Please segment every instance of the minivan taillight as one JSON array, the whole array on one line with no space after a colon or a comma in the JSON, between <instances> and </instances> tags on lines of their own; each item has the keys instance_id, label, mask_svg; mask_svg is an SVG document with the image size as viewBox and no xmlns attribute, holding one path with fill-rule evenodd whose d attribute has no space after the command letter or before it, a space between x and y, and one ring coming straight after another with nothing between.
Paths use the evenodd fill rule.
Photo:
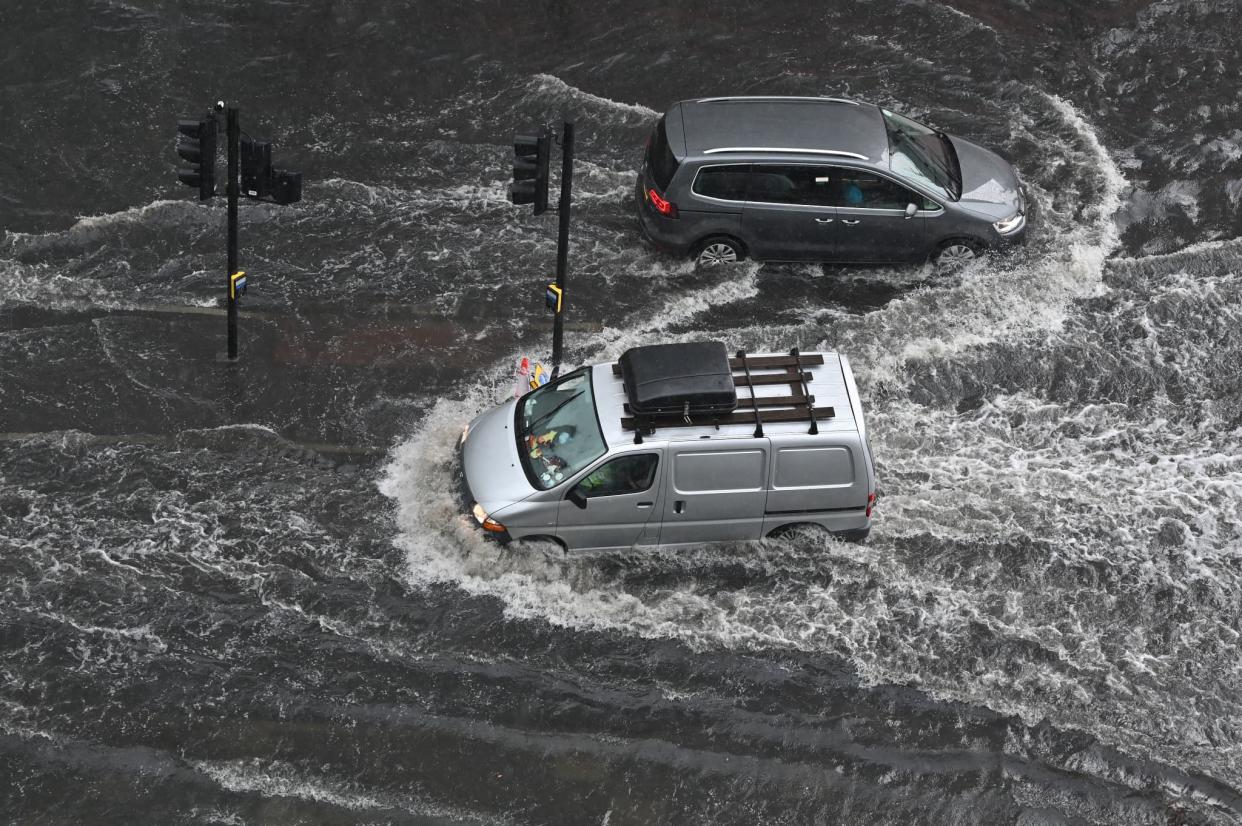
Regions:
<instances>
[{"instance_id":1,"label":"minivan taillight","mask_svg":"<svg viewBox=\"0 0 1242 826\"><path fill-rule=\"evenodd\" d=\"M876 501L877 495L874 491L868 494L865 514L867 518L870 518Z\"/></svg>"},{"instance_id":2,"label":"minivan taillight","mask_svg":"<svg viewBox=\"0 0 1242 826\"><path fill-rule=\"evenodd\" d=\"M678 218L678 210L677 205L661 197L654 188L649 188L647 192L648 199L653 205L658 212L666 217L673 218Z\"/></svg>"}]
</instances>

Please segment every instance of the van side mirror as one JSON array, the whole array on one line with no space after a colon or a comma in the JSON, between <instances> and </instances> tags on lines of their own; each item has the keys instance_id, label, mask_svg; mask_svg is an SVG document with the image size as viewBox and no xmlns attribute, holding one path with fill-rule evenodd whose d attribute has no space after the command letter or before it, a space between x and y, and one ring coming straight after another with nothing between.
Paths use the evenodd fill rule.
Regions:
<instances>
[{"instance_id":1,"label":"van side mirror","mask_svg":"<svg viewBox=\"0 0 1242 826\"><path fill-rule=\"evenodd\" d=\"M585 494L578 485L576 486L567 493L566 499L574 504L581 509L587 509L588 500Z\"/></svg>"},{"instance_id":2,"label":"van side mirror","mask_svg":"<svg viewBox=\"0 0 1242 826\"><path fill-rule=\"evenodd\" d=\"M905 209L905 218L909 219L915 217L918 211L917 205L913 203L909 203Z\"/></svg>"}]
</instances>

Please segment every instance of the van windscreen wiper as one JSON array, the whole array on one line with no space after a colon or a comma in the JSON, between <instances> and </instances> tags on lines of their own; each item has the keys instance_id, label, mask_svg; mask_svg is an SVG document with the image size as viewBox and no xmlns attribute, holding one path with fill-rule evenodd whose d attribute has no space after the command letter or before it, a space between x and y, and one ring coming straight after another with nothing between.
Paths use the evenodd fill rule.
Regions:
<instances>
[{"instance_id":1,"label":"van windscreen wiper","mask_svg":"<svg viewBox=\"0 0 1242 826\"><path fill-rule=\"evenodd\" d=\"M569 403L583 394L585 390L579 390L568 398L556 404L551 410L544 414L527 426L527 434L533 432L542 424Z\"/></svg>"}]
</instances>

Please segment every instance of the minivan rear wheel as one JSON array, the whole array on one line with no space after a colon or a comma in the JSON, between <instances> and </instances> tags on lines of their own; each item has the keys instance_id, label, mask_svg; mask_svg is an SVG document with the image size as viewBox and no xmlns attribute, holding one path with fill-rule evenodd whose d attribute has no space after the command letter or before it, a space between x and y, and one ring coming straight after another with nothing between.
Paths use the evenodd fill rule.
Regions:
<instances>
[{"instance_id":1,"label":"minivan rear wheel","mask_svg":"<svg viewBox=\"0 0 1242 826\"><path fill-rule=\"evenodd\" d=\"M964 238L958 238L945 241L940 244L932 260L939 270L948 272L961 269L979 257L983 251L983 246L977 242Z\"/></svg>"},{"instance_id":2,"label":"minivan rear wheel","mask_svg":"<svg viewBox=\"0 0 1242 826\"><path fill-rule=\"evenodd\" d=\"M696 266L702 268L711 268L732 265L745 258L744 247L735 239L723 236L718 236L705 239L695 246L692 257Z\"/></svg>"}]
</instances>

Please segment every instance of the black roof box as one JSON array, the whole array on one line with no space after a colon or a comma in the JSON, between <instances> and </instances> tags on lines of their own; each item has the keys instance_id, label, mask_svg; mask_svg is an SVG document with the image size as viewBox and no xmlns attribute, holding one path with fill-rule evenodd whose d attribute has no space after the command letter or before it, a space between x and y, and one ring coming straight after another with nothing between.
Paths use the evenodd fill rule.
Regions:
<instances>
[{"instance_id":1,"label":"black roof box","mask_svg":"<svg viewBox=\"0 0 1242 826\"><path fill-rule=\"evenodd\" d=\"M626 351L620 358L621 371L631 414L652 415L667 413L684 414L688 403L690 413L706 414L729 413L737 407L737 397L727 351L723 342L692 342L635 347Z\"/></svg>"}]
</instances>

